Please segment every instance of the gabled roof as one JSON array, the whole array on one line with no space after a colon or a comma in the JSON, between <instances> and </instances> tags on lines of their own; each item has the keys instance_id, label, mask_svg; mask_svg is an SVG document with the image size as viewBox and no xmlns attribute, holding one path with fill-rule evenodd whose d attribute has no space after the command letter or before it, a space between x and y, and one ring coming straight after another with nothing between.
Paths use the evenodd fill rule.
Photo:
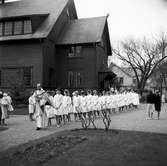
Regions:
<instances>
[{"instance_id":1,"label":"gabled roof","mask_svg":"<svg viewBox=\"0 0 167 166\"><path fill-rule=\"evenodd\" d=\"M128 67L121 67L115 64L116 63L111 63L109 67L112 71L112 68L115 66L116 67L128 76L131 77L135 76L133 75L135 74L131 74L134 72Z\"/></svg>"},{"instance_id":2,"label":"gabled roof","mask_svg":"<svg viewBox=\"0 0 167 166\"><path fill-rule=\"evenodd\" d=\"M36 15L49 15L46 18L39 27L33 34L24 35L10 36L6 36L0 37L0 41L10 40L25 39L39 38L43 38L47 37L59 17L59 16L63 10L66 6L69 0L23 0L19 1L16 1L3 4L0 5L0 19L7 19L11 17L15 17L28 16L30 17Z\"/></svg>"},{"instance_id":3,"label":"gabled roof","mask_svg":"<svg viewBox=\"0 0 167 166\"><path fill-rule=\"evenodd\" d=\"M66 45L89 43L96 43L101 42L102 35L107 21L107 17L105 16L103 17L87 18L81 19L71 20L63 31L59 37L57 42L55 42L59 45Z\"/></svg>"}]
</instances>

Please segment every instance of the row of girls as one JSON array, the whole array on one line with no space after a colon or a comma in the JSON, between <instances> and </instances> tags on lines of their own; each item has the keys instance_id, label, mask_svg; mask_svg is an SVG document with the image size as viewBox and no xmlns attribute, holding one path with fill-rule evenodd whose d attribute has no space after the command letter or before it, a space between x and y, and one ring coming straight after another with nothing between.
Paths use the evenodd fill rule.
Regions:
<instances>
[{"instance_id":1,"label":"row of girls","mask_svg":"<svg viewBox=\"0 0 167 166\"><path fill-rule=\"evenodd\" d=\"M12 99L10 95L8 94L10 93L4 93L0 91L0 125L4 126L5 125L6 127L7 123L6 125L6 119L10 117L9 116L8 113L12 111L14 111L12 104Z\"/></svg>"},{"instance_id":2,"label":"row of girls","mask_svg":"<svg viewBox=\"0 0 167 166\"><path fill-rule=\"evenodd\" d=\"M88 117L90 112L94 114L95 117L101 115L101 111L103 110L107 110L111 113L112 110L116 110L121 111L119 110L123 110L124 106L125 108L130 105L138 105L139 103L139 97L137 93L131 92L117 93L116 95L115 91L107 92L103 91L102 94L98 94L96 90L91 91L91 90L86 91L88 92L82 91L80 93L76 91L72 93L72 97L71 98L69 90L65 89L62 95L61 92L58 88L55 95L53 91L48 91L44 93L43 89L41 89L42 94L43 94L41 98L36 97L35 93L32 93L32 96L30 96L29 101L29 108L30 118L32 121L34 117L37 121L37 130L38 130L43 126L42 123L44 124L43 116L47 116L48 126L51 126L51 119L55 118L57 127L59 127L67 122L70 122L72 117L71 115L73 114L75 120L79 120L79 114L83 113L82 114L85 118ZM42 111L39 116L39 108L39 104ZM40 115L40 120L37 119Z\"/></svg>"}]
</instances>

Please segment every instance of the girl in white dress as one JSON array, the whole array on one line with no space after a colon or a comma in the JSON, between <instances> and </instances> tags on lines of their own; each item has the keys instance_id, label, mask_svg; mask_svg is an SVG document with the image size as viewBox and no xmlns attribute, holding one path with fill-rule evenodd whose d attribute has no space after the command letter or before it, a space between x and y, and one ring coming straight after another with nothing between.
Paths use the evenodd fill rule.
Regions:
<instances>
[{"instance_id":1,"label":"girl in white dress","mask_svg":"<svg viewBox=\"0 0 167 166\"><path fill-rule=\"evenodd\" d=\"M77 91L73 92L73 110L75 121L77 121L77 116L79 119L79 116L78 116L81 111L80 110L80 100L79 93L80 92Z\"/></svg>"},{"instance_id":2,"label":"girl in white dress","mask_svg":"<svg viewBox=\"0 0 167 166\"><path fill-rule=\"evenodd\" d=\"M93 90L92 103L92 109L95 117L97 117L98 114L99 116L98 111L98 95L97 90Z\"/></svg>"},{"instance_id":3,"label":"girl in white dress","mask_svg":"<svg viewBox=\"0 0 167 166\"><path fill-rule=\"evenodd\" d=\"M45 111L48 121L48 126L51 126L52 125L52 121L51 121L54 117L55 119L55 110L54 103L53 92L52 91L48 91L47 94L47 103L45 105Z\"/></svg>"},{"instance_id":4,"label":"girl in white dress","mask_svg":"<svg viewBox=\"0 0 167 166\"><path fill-rule=\"evenodd\" d=\"M63 116L63 120L65 124L66 122L66 118L69 122L70 121L69 112L70 114L71 105L72 103L69 90L65 89L64 92L64 94L62 102Z\"/></svg>"},{"instance_id":5,"label":"girl in white dress","mask_svg":"<svg viewBox=\"0 0 167 166\"><path fill-rule=\"evenodd\" d=\"M8 94L4 93L2 98L1 101L1 109L2 113L1 118L1 123L2 125L6 125L5 121L8 117L8 111L7 113L8 109L9 104L8 101L6 97L8 96L6 95Z\"/></svg>"},{"instance_id":6,"label":"girl in white dress","mask_svg":"<svg viewBox=\"0 0 167 166\"><path fill-rule=\"evenodd\" d=\"M102 91L101 102L101 107L102 111L105 110L106 110L106 95L105 91Z\"/></svg>"},{"instance_id":7,"label":"girl in white dress","mask_svg":"<svg viewBox=\"0 0 167 166\"><path fill-rule=\"evenodd\" d=\"M9 104L8 109L10 112L14 111L14 109L12 105L12 99L10 95L9 96L10 92L8 92L7 95L6 99L7 98Z\"/></svg>"},{"instance_id":8,"label":"girl in white dress","mask_svg":"<svg viewBox=\"0 0 167 166\"><path fill-rule=\"evenodd\" d=\"M2 102L3 94L0 90L0 125L4 125L5 123L6 122L2 119L3 115L2 108L3 110L2 105L3 107Z\"/></svg>"},{"instance_id":9,"label":"girl in white dress","mask_svg":"<svg viewBox=\"0 0 167 166\"><path fill-rule=\"evenodd\" d=\"M32 91L30 96L28 100L29 103L28 108L29 114L29 118L32 122L33 120L34 122L33 115L35 111L35 98L33 94L35 93Z\"/></svg>"},{"instance_id":10,"label":"girl in white dress","mask_svg":"<svg viewBox=\"0 0 167 166\"><path fill-rule=\"evenodd\" d=\"M93 111L92 108L93 105L92 100L92 94L91 90L88 90L87 93L86 99L87 103L88 113L91 113Z\"/></svg>"},{"instance_id":11,"label":"girl in white dress","mask_svg":"<svg viewBox=\"0 0 167 166\"><path fill-rule=\"evenodd\" d=\"M80 108L82 115L83 113L84 118L86 118L87 108L87 104L86 100L85 93L84 91L81 91L80 102Z\"/></svg>"},{"instance_id":12,"label":"girl in white dress","mask_svg":"<svg viewBox=\"0 0 167 166\"><path fill-rule=\"evenodd\" d=\"M99 93L98 100L97 105L98 103L97 107L98 109L97 113L98 111L98 116L100 116L100 113L102 109L101 106L101 93Z\"/></svg>"},{"instance_id":13,"label":"girl in white dress","mask_svg":"<svg viewBox=\"0 0 167 166\"><path fill-rule=\"evenodd\" d=\"M63 99L63 95L62 95L60 90L58 88L56 91L56 95L54 97L54 105L56 109L55 116L56 114L57 127L60 127L62 120L63 114L62 103Z\"/></svg>"}]
</instances>

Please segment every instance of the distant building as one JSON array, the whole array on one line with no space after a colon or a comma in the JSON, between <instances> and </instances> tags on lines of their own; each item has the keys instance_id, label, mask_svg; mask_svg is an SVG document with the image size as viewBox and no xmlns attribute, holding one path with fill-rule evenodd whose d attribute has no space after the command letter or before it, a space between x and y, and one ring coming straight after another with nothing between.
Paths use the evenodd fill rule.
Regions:
<instances>
[{"instance_id":1,"label":"distant building","mask_svg":"<svg viewBox=\"0 0 167 166\"><path fill-rule=\"evenodd\" d=\"M109 66L109 69L116 75L117 81L117 85L124 88L135 88L136 86L136 82L137 84L136 79L134 73L130 67L121 67L113 63L112 62Z\"/></svg>"},{"instance_id":2,"label":"distant building","mask_svg":"<svg viewBox=\"0 0 167 166\"><path fill-rule=\"evenodd\" d=\"M36 83L41 82L45 88L57 88L55 87L77 89L98 88L103 89L101 82L104 82L107 75L111 76L113 72L106 71L108 55L112 54L107 20L107 16L94 18L78 19L75 5L73 0L23 0L9 3L0 4L0 88L9 88L13 84L22 84L28 88L32 88L35 87ZM109 77L107 78L111 79L114 77Z\"/></svg>"}]
</instances>

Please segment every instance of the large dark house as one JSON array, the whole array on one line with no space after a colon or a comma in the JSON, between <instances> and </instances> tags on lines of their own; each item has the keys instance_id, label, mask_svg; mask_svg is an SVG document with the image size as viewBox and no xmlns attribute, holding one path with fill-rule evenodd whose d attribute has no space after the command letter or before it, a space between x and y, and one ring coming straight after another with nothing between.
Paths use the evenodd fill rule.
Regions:
<instances>
[{"instance_id":1,"label":"large dark house","mask_svg":"<svg viewBox=\"0 0 167 166\"><path fill-rule=\"evenodd\" d=\"M0 5L0 89L7 88L14 84L22 84L28 88L33 88L38 82L42 83L44 87L49 88L57 88L55 87L78 89L85 88L83 89L92 88L103 88L104 80L108 78L112 79L112 74L106 71L108 55L111 55L111 48L108 27L107 20L107 16L102 17L78 19L74 2L73 0L23 0L1 4Z\"/></svg>"}]
</instances>

